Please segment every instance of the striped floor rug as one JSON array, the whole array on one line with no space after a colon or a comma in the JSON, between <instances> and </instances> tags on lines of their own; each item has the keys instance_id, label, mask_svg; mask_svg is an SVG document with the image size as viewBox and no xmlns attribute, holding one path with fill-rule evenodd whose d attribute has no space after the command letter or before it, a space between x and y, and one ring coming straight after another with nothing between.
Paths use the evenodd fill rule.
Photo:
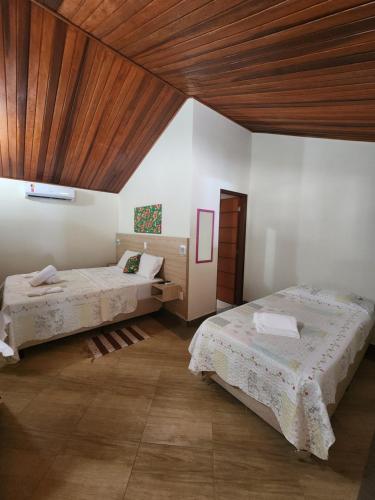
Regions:
<instances>
[{"instance_id":1,"label":"striped floor rug","mask_svg":"<svg viewBox=\"0 0 375 500\"><path fill-rule=\"evenodd\" d=\"M88 346L90 351L95 358L98 358L111 352L130 346L148 338L149 338L149 335L135 325L114 328L113 330L109 330L95 336L94 336L87 340Z\"/></svg>"}]
</instances>

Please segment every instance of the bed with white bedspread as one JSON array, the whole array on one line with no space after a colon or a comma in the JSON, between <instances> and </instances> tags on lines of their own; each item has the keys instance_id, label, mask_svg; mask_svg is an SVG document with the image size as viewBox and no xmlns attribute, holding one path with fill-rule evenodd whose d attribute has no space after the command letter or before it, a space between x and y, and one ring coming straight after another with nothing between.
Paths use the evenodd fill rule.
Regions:
<instances>
[{"instance_id":1,"label":"bed with white bedspread","mask_svg":"<svg viewBox=\"0 0 375 500\"><path fill-rule=\"evenodd\" d=\"M9 276L5 282L2 308L1 312L7 324L5 334L8 335L7 342L15 351L19 348L86 328L93 328L105 322L109 322L115 319L118 315L131 313L136 310L138 302L151 297L151 285L161 279L147 279L135 274L126 274L117 266L107 267L69 270L59 272L59 285L63 290L62 292L34 297L28 297L29 293L34 290L29 281L24 275ZM48 286L39 286L38 290L52 288Z\"/></svg>"},{"instance_id":2,"label":"bed with white bedspread","mask_svg":"<svg viewBox=\"0 0 375 500\"><path fill-rule=\"evenodd\" d=\"M374 303L354 295L341 295L335 292L302 286L287 289L209 318L199 327L190 345L191 361L189 367L192 372L214 372L223 380L272 410L285 437L299 450L307 450L323 459L328 459L328 450L335 440L328 412L327 405L334 403L337 386L345 377L357 353L364 347L374 323ZM295 316L301 326L301 339L296 339L257 333L252 318L254 313L259 310Z\"/></svg>"}]
</instances>

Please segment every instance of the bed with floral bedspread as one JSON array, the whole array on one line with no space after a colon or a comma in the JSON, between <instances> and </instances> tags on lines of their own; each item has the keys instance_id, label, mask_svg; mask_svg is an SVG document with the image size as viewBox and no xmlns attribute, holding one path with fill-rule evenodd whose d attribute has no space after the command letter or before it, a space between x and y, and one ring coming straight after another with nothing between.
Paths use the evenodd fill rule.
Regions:
<instances>
[{"instance_id":1,"label":"bed with floral bedspread","mask_svg":"<svg viewBox=\"0 0 375 500\"><path fill-rule=\"evenodd\" d=\"M134 274L125 274L118 266L108 267L68 270L59 272L59 276L62 281L57 284L62 288L62 292L34 297L28 297L29 293L35 290L24 275L16 275L8 277L5 282L2 309L0 313L6 326L0 332L0 340L7 337L7 341L17 354L17 349L33 343L51 339L84 328L93 328L107 321L111 321L120 314L128 314L136 310L141 287L149 287L151 297L151 284L159 279L149 280ZM37 290L52 288L50 286L39 286Z\"/></svg>"},{"instance_id":2,"label":"bed with floral bedspread","mask_svg":"<svg viewBox=\"0 0 375 500\"><path fill-rule=\"evenodd\" d=\"M326 406L335 402L336 387L345 377L352 362L367 340L375 320L373 302L351 294L346 294L304 286L286 289L274 294L209 318L198 329L189 347L191 358L189 367L192 372L214 371L227 383L239 388L246 394L272 409L286 438L299 450L307 450L322 459L328 459L328 450L335 440ZM301 339L297 339L256 333L252 318L254 312L259 310L296 316L300 326Z\"/></svg>"}]
</instances>

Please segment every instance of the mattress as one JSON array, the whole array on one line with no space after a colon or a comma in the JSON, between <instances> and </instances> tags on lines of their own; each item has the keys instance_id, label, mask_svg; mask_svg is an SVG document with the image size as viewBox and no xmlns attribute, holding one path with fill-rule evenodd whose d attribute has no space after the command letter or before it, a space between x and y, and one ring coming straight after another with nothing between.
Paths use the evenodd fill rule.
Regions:
<instances>
[{"instance_id":1,"label":"mattress","mask_svg":"<svg viewBox=\"0 0 375 500\"><path fill-rule=\"evenodd\" d=\"M304 286L290 288L207 319L198 329L190 345L191 361L189 367L192 372L214 371L227 383L240 389L246 394L269 407L275 415L284 435L297 449L309 451L322 459L328 459L328 451L335 439L328 414L327 405L334 403L337 386L345 377L352 362L367 340L374 323L374 303L352 294L345 294ZM259 310L296 316L299 323L301 338L297 339L257 333L252 319L254 312Z\"/></svg>"},{"instance_id":2,"label":"mattress","mask_svg":"<svg viewBox=\"0 0 375 500\"><path fill-rule=\"evenodd\" d=\"M60 271L59 276L62 281L57 285L64 290L60 293L44 295L37 297L28 297L30 291L35 290L24 275L16 275L8 277L5 282L3 299L2 314L6 324L7 343L15 350L32 341L47 339L84 328L94 327L106 321L111 321L120 314L128 314L136 310L138 301L150 298L152 283L162 281L158 279L151 280L135 275L123 273L117 266L112 267L94 268ZM45 288L41 285L38 290Z\"/></svg>"}]
</instances>

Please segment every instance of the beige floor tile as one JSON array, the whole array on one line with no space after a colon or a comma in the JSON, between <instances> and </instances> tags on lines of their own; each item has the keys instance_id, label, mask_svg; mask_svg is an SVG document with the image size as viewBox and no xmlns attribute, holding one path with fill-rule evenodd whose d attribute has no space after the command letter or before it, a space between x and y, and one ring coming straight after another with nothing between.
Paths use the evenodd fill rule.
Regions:
<instances>
[{"instance_id":1,"label":"beige floor tile","mask_svg":"<svg viewBox=\"0 0 375 500\"><path fill-rule=\"evenodd\" d=\"M129 442L123 441L122 443L103 441L92 438L82 438L73 436L65 442L63 453L66 455L74 457L79 457L101 461L105 461L124 464L129 470L133 465L139 446L138 442L128 441Z\"/></svg>"},{"instance_id":2,"label":"beige floor tile","mask_svg":"<svg viewBox=\"0 0 375 500\"><path fill-rule=\"evenodd\" d=\"M37 451L27 449L1 448L0 459L0 496L1 500L26 499L33 492L48 470L54 457L42 455Z\"/></svg>"},{"instance_id":3,"label":"beige floor tile","mask_svg":"<svg viewBox=\"0 0 375 500\"><path fill-rule=\"evenodd\" d=\"M134 414L127 413L125 409L116 409L112 407L96 407L94 406L89 408L81 419L73 432L75 436L80 437L120 443L126 441L140 441L146 424L146 420L145 416L141 416Z\"/></svg>"},{"instance_id":4,"label":"beige floor tile","mask_svg":"<svg viewBox=\"0 0 375 500\"><path fill-rule=\"evenodd\" d=\"M139 444L130 442L118 444L99 442L87 439L71 438L67 443L63 451L58 454L47 473L38 486L32 498L38 500L43 498L54 499L66 499L70 498L75 500L98 499L119 500L123 497L137 450Z\"/></svg>"},{"instance_id":5,"label":"beige floor tile","mask_svg":"<svg viewBox=\"0 0 375 500\"><path fill-rule=\"evenodd\" d=\"M203 482L188 482L175 480L172 476L168 474L163 477L146 473L134 472L131 476L126 490L126 494L123 500L214 500L214 490L212 481Z\"/></svg>"},{"instance_id":6,"label":"beige floor tile","mask_svg":"<svg viewBox=\"0 0 375 500\"><path fill-rule=\"evenodd\" d=\"M59 377L63 379L76 381L87 384L93 385L98 388L104 388L107 386L107 382L114 367L115 363L119 362L117 357L116 359L110 357L110 354L94 360L92 359L85 359L64 368L59 372Z\"/></svg>"},{"instance_id":7,"label":"beige floor tile","mask_svg":"<svg viewBox=\"0 0 375 500\"><path fill-rule=\"evenodd\" d=\"M150 443L163 444L201 448L208 449L212 449L212 423L192 421L188 420L153 417L149 417L142 438L142 442Z\"/></svg>"},{"instance_id":8,"label":"beige floor tile","mask_svg":"<svg viewBox=\"0 0 375 500\"><path fill-rule=\"evenodd\" d=\"M90 408L111 408L121 410L123 410L127 417L133 414L140 416L145 416L149 412L152 401L151 397L142 394L132 395L123 395L109 390L105 390L98 393L91 403Z\"/></svg>"},{"instance_id":9,"label":"beige floor tile","mask_svg":"<svg viewBox=\"0 0 375 500\"><path fill-rule=\"evenodd\" d=\"M304 497L307 500L339 500L343 499L348 500L356 500L359 492L359 481L354 481L345 475L336 473L327 466L322 469L311 474L311 471L304 473L300 479L300 484L303 491Z\"/></svg>"},{"instance_id":10,"label":"beige floor tile","mask_svg":"<svg viewBox=\"0 0 375 500\"><path fill-rule=\"evenodd\" d=\"M139 395L139 394L150 397L154 396L160 373L160 369L152 367L142 367L141 371L138 366L130 366L126 363L118 363L109 376L110 390L119 394L134 395Z\"/></svg>"},{"instance_id":11,"label":"beige floor tile","mask_svg":"<svg viewBox=\"0 0 375 500\"><path fill-rule=\"evenodd\" d=\"M212 452L208 450L193 448L175 446L141 443L134 466L133 471L157 475L161 477L170 475L175 480L187 482L206 482L213 479L213 467Z\"/></svg>"},{"instance_id":12,"label":"beige floor tile","mask_svg":"<svg viewBox=\"0 0 375 500\"><path fill-rule=\"evenodd\" d=\"M180 419L185 420L189 420L192 422L206 422L211 423L213 416L213 404L209 399L205 398L198 399L192 398L169 398L156 396L153 400L150 411L150 417Z\"/></svg>"},{"instance_id":13,"label":"beige floor tile","mask_svg":"<svg viewBox=\"0 0 375 500\"><path fill-rule=\"evenodd\" d=\"M285 491L278 489L278 484L270 483L271 488L268 488L267 484L256 482L252 484L248 483L242 483L217 480L219 481L215 481L215 499L218 500L304 500L303 491L299 488L298 483L292 485L291 488Z\"/></svg>"},{"instance_id":14,"label":"beige floor tile","mask_svg":"<svg viewBox=\"0 0 375 500\"><path fill-rule=\"evenodd\" d=\"M78 404L72 405L67 404L49 403L41 405L33 400L18 417L18 424L27 429L42 430L49 432L65 435L70 434L81 418L86 408Z\"/></svg>"},{"instance_id":15,"label":"beige floor tile","mask_svg":"<svg viewBox=\"0 0 375 500\"><path fill-rule=\"evenodd\" d=\"M25 429L19 426L17 427L0 427L0 437L1 449L0 460L6 461L8 450L18 450L19 452L26 451L36 455L41 458L45 458L49 460L58 454L66 444L66 438L58 434L50 433L43 430L35 430Z\"/></svg>"}]
</instances>

